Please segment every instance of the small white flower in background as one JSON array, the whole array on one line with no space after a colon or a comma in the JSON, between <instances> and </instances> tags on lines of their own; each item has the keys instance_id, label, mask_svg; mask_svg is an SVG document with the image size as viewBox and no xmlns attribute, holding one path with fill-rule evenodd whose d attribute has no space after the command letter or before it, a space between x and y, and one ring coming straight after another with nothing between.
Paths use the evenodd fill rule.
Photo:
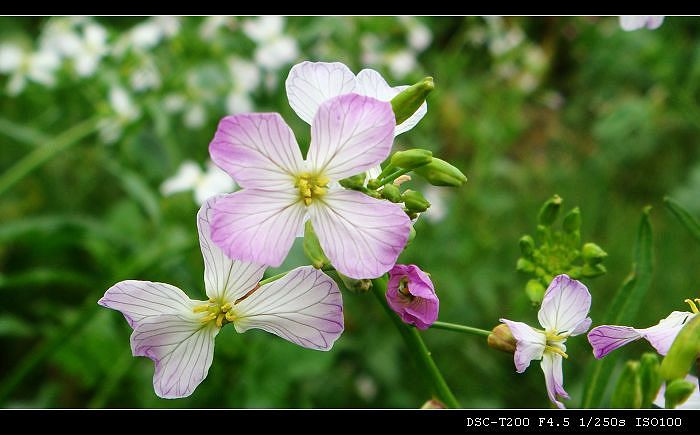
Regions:
<instances>
[{"instance_id":1,"label":"small white flower in background","mask_svg":"<svg viewBox=\"0 0 700 435\"><path fill-rule=\"evenodd\" d=\"M140 92L152 89L156 89L160 88L162 82L159 70L152 58L148 56L144 56L142 60L143 63L132 72L129 79L131 87L134 91Z\"/></svg>"},{"instance_id":2,"label":"small white flower in background","mask_svg":"<svg viewBox=\"0 0 700 435\"><path fill-rule=\"evenodd\" d=\"M60 56L69 58L73 58L79 54L83 43L81 37L76 28L77 21L66 17L51 18L43 27L39 41L39 45L45 49L54 51Z\"/></svg>"},{"instance_id":3,"label":"small white flower in background","mask_svg":"<svg viewBox=\"0 0 700 435\"><path fill-rule=\"evenodd\" d=\"M413 17L404 16L399 18L406 27L408 32L407 37L408 43L411 48L417 52L421 52L428 48L428 47L432 41L432 34L427 26L423 25L420 21Z\"/></svg>"},{"instance_id":4,"label":"small white flower in background","mask_svg":"<svg viewBox=\"0 0 700 435\"><path fill-rule=\"evenodd\" d=\"M299 53L296 40L289 36L283 34L284 28L284 18L279 16L265 16L255 19L251 19L244 22L243 27L244 33L257 44L254 56L257 63L264 68L275 71L281 67L290 63L296 59Z\"/></svg>"},{"instance_id":5,"label":"small white flower in background","mask_svg":"<svg viewBox=\"0 0 700 435\"><path fill-rule=\"evenodd\" d=\"M441 222L447 216L448 208L447 199L450 195L447 191L447 189L437 187L430 185L421 190L426 199L431 204L428 210L419 215L433 223Z\"/></svg>"},{"instance_id":6,"label":"small white flower in background","mask_svg":"<svg viewBox=\"0 0 700 435\"><path fill-rule=\"evenodd\" d=\"M215 165L210 161L207 162L207 169L204 173L198 164L190 160L183 162L174 176L164 181L160 188L161 192L165 197L180 192L194 190L194 198L198 205L202 204L209 198L218 194L231 192L235 189L235 184L231 177Z\"/></svg>"},{"instance_id":7,"label":"small white flower in background","mask_svg":"<svg viewBox=\"0 0 700 435\"><path fill-rule=\"evenodd\" d=\"M180 28L180 21L178 17L165 16L160 17L153 17L139 24L132 28L128 35L129 42L135 48L145 50L152 48L160 43L164 39L171 38L177 34Z\"/></svg>"},{"instance_id":8,"label":"small white flower in background","mask_svg":"<svg viewBox=\"0 0 700 435\"><path fill-rule=\"evenodd\" d=\"M389 69L393 76L400 79L403 78L416 68L417 64L416 56L414 52L407 49L403 49L386 55L385 61Z\"/></svg>"},{"instance_id":9,"label":"small white flower in background","mask_svg":"<svg viewBox=\"0 0 700 435\"><path fill-rule=\"evenodd\" d=\"M107 32L101 25L94 23L90 23L83 28L83 38L78 52L74 57L74 66L77 73L82 77L88 77L94 74L100 61L109 52L109 47L107 44Z\"/></svg>"},{"instance_id":10,"label":"small white flower in background","mask_svg":"<svg viewBox=\"0 0 700 435\"><path fill-rule=\"evenodd\" d=\"M22 92L25 87L28 80L50 87L55 84L55 71L60 65L60 59L56 52L44 49L34 52L25 51L17 45L9 43L0 45L0 72L12 75L7 85L7 90L8 94L15 96Z\"/></svg>"},{"instance_id":11,"label":"small white flower in background","mask_svg":"<svg viewBox=\"0 0 700 435\"><path fill-rule=\"evenodd\" d=\"M254 106L249 94L260 86L261 79L261 73L258 67L253 63L237 57L231 57L228 61L228 65L231 75L233 83L231 91L227 97L227 109L228 113L238 113L249 112L253 110Z\"/></svg>"},{"instance_id":12,"label":"small white flower in background","mask_svg":"<svg viewBox=\"0 0 700 435\"><path fill-rule=\"evenodd\" d=\"M656 29L660 27L664 20L665 16L619 16L619 23L621 28L626 31L632 31L644 28L651 29Z\"/></svg>"},{"instance_id":13,"label":"small white flower in background","mask_svg":"<svg viewBox=\"0 0 700 435\"><path fill-rule=\"evenodd\" d=\"M196 104L198 105L193 105L184 113L183 120L185 126L191 129L196 129L202 127L206 121L206 111L202 104Z\"/></svg>"},{"instance_id":14,"label":"small white flower in background","mask_svg":"<svg viewBox=\"0 0 700 435\"><path fill-rule=\"evenodd\" d=\"M135 104L127 91L122 86L112 86L109 92L108 99L112 112L112 116L105 117L98 124L100 139L109 144L116 142L121 137L124 127L141 116L141 110L139 106Z\"/></svg>"},{"instance_id":15,"label":"small white flower in background","mask_svg":"<svg viewBox=\"0 0 700 435\"><path fill-rule=\"evenodd\" d=\"M235 27L236 21L234 17L226 16L211 16L205 18L202 22L199 28L199 34L202 39L206 41L213 41L216 37L218 32L223 26L230 30Z\"/></svg>"}]
</instances>

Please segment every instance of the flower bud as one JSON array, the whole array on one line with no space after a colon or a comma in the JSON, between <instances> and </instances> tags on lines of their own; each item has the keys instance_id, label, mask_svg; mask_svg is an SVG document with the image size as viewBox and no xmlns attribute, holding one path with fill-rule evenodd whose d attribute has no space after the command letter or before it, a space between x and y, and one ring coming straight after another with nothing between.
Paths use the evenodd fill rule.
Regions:
<instances>
[{"instance_id":1,"label":"flower bud","mask_svg":"<svg viewBox=\"0 0 700 435\"><path fill-rule=\"evenodd\" d=\"M380 192L381 196L386 199L394 203L399 203L403 201L400 190L398 187L392 184L386 184Z\"/></svg>"},{"instance_id":2,"label":"flower bud","mask_svg":"<svg viewBox=\"0 0 700 435\"><path fill-rule=\"evenodd\" d=\"M415 265L406 265L396 264L389 272L389 280L387 284L386 299L389 306L401 319L405 323L415 326L419 329L424 330L428 328L437 320L439 308L439 300L434 290L433 284L429 276Z\"/></svg>"},{"instance_id":3,"label":"flower bud","mask_svg":"<svg viewBox=\"0 0 700 435\"><path fill-rule=\"evenodd\" d=\"M525 289L526 294L530 300L533 304L537 305L541 304L546 290L540 281L535 279L532 279L527 282Z\"/></svg>"},{"instance_id":4,"label":"flower bud","mask_svg":"<svg viewBox=\"0 0 700 435\"><path fill-rule=\"evenodd\" d=\"M487 341L489 347L508 353L514 354L516 347L516 341L509 328L506 324L500 324L493 328L491 334L488 336Z\"/></svg>"},{"instance_id":5,"label":"flower bud","mask_svg":"<svg viewBox=\"0 0 700 435\"><path fill-rule=\"evenodd\" d=\"M581 224L581 215L579 207L575 207L575 208L569 211L564 217L562 225L565 232L572 234L580 230Z\"/></svg>"},{"instance_id":6,"label":"flower bud","mask_svg":"<svg viewBox=\"0 0 700 435\"><path fill-rule=\"evenodd\" d=\"M416 112L420 106L424 103L427 96L434 88L434 82L432 77L425 77L424 79L402 91L394 97L391 101L392 108L394 112L396 120L396 126L402 123Z\"/></svg>"},{"instance_id":7,"label":"flower bud","mask_svg":"<svg viewBox=\"0 0 700 435\"><path fill-rule=\"evenodd\" d=\"M539 212L538 219L539 224L546 226L551 226L557 218L560 211L561 206L562 202L562 198L557 195L555 195L547 200L541 208Z\"/></svg>"},{"instance_id":8,"label":"flower bud","mask_svg":"<svg viewBox=\"0 0 700 435\"><path fill-rule=\"evenodd\" d=\"M607 271L606 267L602 264L597 264L593 265L589 264L584 264L581 270L582 276L589 278L596 277L605 274Z\"/></svg>"},{"instance_id":9,"label":"flower bud","mask_svg":"<svg viewBox=\"0 0 700 435\"><path fill-rule=\"evenodd\" d=\"M420 409L447 409L446 405L439 401L435 399L432 399L427 401L422 405Z\"/></svg>"},{"instance_id":10,"label":"flower bud","mask_svg":"<svg viewBox=\"0 0 700 435\"><path fill-rule=\"evenodd\" d=\"M530 261L522 257L517 260L516 266L516 270L520 272L526 273L530 273L534 272L535 268L535 265Z\"/></svg>"},{"instance_id":11,"label":"flower bud","mask_svg":"<svg viewBox=\"0 0 700 435\"><path fill-rule=\"evenodd\" d=\"M433 157L431 162L428 164L414 169L414 173L418 174L431 184L437 186L442 186L459 187L467 182L467 178L459 169L443 160Z\"/></svg>"},{"instance_id":12,"label":"flower bud","mask_svg":"<svg viewBox=\"0 0 700 435\"><path fill-rule=\"evenodd\" d=\"M535 244L533 238L529 235L525 235L520 238L519 243L520 249L523 256L528 259L532 259L535 249Z\"/></svg>"},{"instance_id":13,"label":"flower bud","mask_svg":"<svg viewBox=\"0 0 700 435\"><path fill-rule=\"evenodd\" d=\"M416 233L415 229L413 225L411 225L409 233L409 235L406 246L407 246L415 239Z\"/></svg>"},{"instance_id":14,"label":"flower bud","mask_svg":"<svg viewBox=\"0 0 700 435\"><path fill-rule=\"evenodd\" d=\"M320 245L320 243L311 224L310 220L305 223L305 230L303 244L304 253L311 262L312 266L317 269L320 269L331 264L329 259L327 258Z\"/></svg>"},{"instance_id":15,"label":"flower bud","mask_svg":"<svg viewBox=\"0 0 700 435\"><path fill-rule=\"evenodd\" d=\"M688 373L691 366L695 363L700 352L700 316L696 315L680 330L668 351L661 365L660 371L661 375L667 383L675 379L683 379Z\"/></svg>"},{"instance_id":16,"label":"flower bud","mask_svg":"<svg viewBox=\"0 0 700 435\"><path fill-rule=\"evenodd\" d=\"M640 360L640 370L639 370L642 394L642 401L641 408L650 408L662 384L662 379L659 370L660 365L658 357L655 353L644 353Z\"/></svg>"},{"instance_id":17,"label":"flower bud","mask_svg":"<svg viewBox=\"0 0 700 435\"><path fill-rule=\"evenodd\" d=\"M429 164L432 160L432 152L424 149L412 149L404 151L399 151L394 153L391 158L391 164L394 166L406 169L412 169Z\"/></svg>"},{"instance_id":18,"label":"flower bud","mask_svg":"<svg viewBox=\"0 0 700 435\"><path fill-rule=\"evenodd\" d=\"M371 289L373 285L371 279L356 279L348 277L340 273L337 273L341 281L346 288L350 291L354 293L361 294L366 293Z\"/></svg>"},{"instance_id":19,"label":"flower bud","mask_svg":"<svg viewBox=\"0 0 700 435\"><path fill-rule=\"evenodd\" d=\"M344 187L348 189L355 190L359 190L363 188L366 177L366 173L361 173L356 175L346 178L339 180L339 184Z\"/></svg>"},{"instance_id":20,"label":"flower bud","mask_svg":"<svg viewBox=\"0 0 700 435\"><path fill-rule=\"evenodd\" d=\"M575 279L580 279L582 275L582 267L580 266L572 266L566 273L570 278Z\"/></svg>"},{"instance_id":21,"label":"flower bud","mask_svg":"<svg viewBox=\"0 0 700 435\"><path fill-rule=\"evenodd\" d=\"M596 265L602 262L608 255L604 250L594 243L585 243L582 249L583 258L585 262L591 265Z\"/></svg>"},{"instance_id":22,"label":"flower bud","mask_svg":"<svg viewBox=\"0 0 700 435\"><path fill-rule=\"evenodd\" d=\"M672 409L679 405L683 404L698 387L697 383L684 379L675 379L666 385L665 396L665 407L668 409Z\"/></svg>"},{"instance_id":23,"label":"flower bud","mask_svg":"<svg viewBox=\"0 0 700 435\"><path fill-rule=\"evenodd\" d=\"M611 398L611 408L625 408L640 409L642 402L642 397L641 382L639 374L639 369L640 363L637 361L628 361L625 366L619 378L615 389Z\"/></svg>"},{"instance_id":24,"label":"flower bud","mask_svg":"<svg viewBox=\"0 0 700 435\"><path fill-rule=\"evenodd\" d=\"M406 207L410 211L419 212L423 212L429 208L430 204L419 191L407 190L402 194L402 199Z\"/></svg>"}]
</instances>

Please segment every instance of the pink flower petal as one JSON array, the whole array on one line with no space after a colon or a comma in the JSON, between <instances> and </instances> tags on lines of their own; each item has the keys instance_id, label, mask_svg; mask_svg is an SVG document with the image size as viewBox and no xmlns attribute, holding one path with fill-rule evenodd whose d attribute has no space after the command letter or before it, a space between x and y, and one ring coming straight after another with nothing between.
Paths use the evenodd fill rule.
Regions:
<instances>
[{"instance_id":1,"label":"pink flower petal","mask_svg":"<svg viewBox=\"0 0 700 435\"><path fill-rule=\"evenodd\" d=\"M155 373L153 379L153 383L156 394L163 398L179 398L189 396L205 378L212 363L214 350L214 340L219 331L213 321L203 325L198 318L190 313L190 315L176 314L165 314L148 318L139 323L131 336L131 348L134 356L146 356L155 362Z\"/></svg>"},{"instance_id":2,"label":"pink flower petal","mask_svg":"<svg viewBox=\"0 0 700 435\"><path fill-rule=\"evenodd\" d=\"M556 353L550 352L545 352L540 365L545 377L546 386L548 395L551 401L556 404L559 409L566 409L563 403L557 400L557 396L558 396L568 399L569 397L563 387L562 356Z\"/></svg>"},{"instance_id":3,"label":"pink flower petal","mask_svg":"<svg viewBox=\"0 0 700 435\"><path fill-rule=\"evenodd\" d=\"M529 366L531 361L542 358L546 342L546 336L523 322L517 322L502 318L499 320L507 325L516 341L516 350L514 354L514 363L516 367L516 371L520 373L524 372Z\"/></svg>"},{"instance_id":4,"label":"pink flower petal","mask_svg":"<svg viewBox=\"0 0 700 435\"><path fill-rule=\"evenodd\" d=\"M99 305L122 312L131 327L135 328L140 322L147 318L163 314L190 313L195 303L189 299L185 293L178 288L168 284L156 282L131 280L126 280L118 283L109 288L98 302Z\"/></svg>"},{"instance_id":5,"label":"pink flower petal","mask_svg":"<svg viewBox=\"0 0 700 435\"><path fill-rule=\"evenodd\" d=\"M211 224L211 239L230 258L277 267L282 263L303 223L306 209L296 190L270 191L251 189L246 189L220 197L213 205Z\"/></svg>"},{"instance_id":6,"label":"pink flower petal","mask_svg":"<svg viewBox=\"0 0 700 435\"><path fill-rule=\"evenodd\" d=\"M225 301L233 301L255 287L262 278L266 267L261 265L229 259L212 241L210 224L213 212L213 205L221 196L211 198L203 204L197 215L197 223L201 250L204 259L205 271L204 278L207 297Z\"/></svg>"},{"instance_id":7,"label":"pink flower petal","mask_svg":"<svg viewBox=\"0 0 700 435\"><path fill-rule=\"evenodd\" d=\"M580 331L579 325L586 320L591 304L591 296L586 286L579 282L570 278L566 275L559 275L553 279L549 287L546 292L538 314L538 319L540 323L545 329L554 331L558 334L571 334Z\"/></svg>"},{"instance_id":8,"label":"pink flower petal","mask_svg":"<svg viewBox=\"0 0 700 435\"><path fill-rule=\"evenodd\" d=\"M593 328L589 333L587 337L593 349L593 353L596 358L602 358L614 350L633 341L640 339L643 336L632 327L611 325L603 325Z\"/></svg>"},{"instance_id":9,"label":"pink flower petal","mask_svg":"<svg viewBox=\"0 0 700 435\"><path fill-rule=\"evenodd\" d=\"M657 325L644 329L635 330L644 337L657 351L661 355L666 355L676 337L685 324L696 315L695 313L674 311L666 318L661 320Z\"/></svg>"},{"instance_id":10,"label":"pink flower petal","mask_svg":"<svg viewBox=\"0 0 700 435\"><path fill-rule=\"evenodd\" d=\"M310 125L320 105L328 99L353 92L356 86L355 76L346 65L338 62L329 63L323 62L313 62L305 61L294 66L291 70L285 83L289 104L299 117Z\"/></svg>"},{"instance_id":11,"label":"pink flower petal","mask_svg":"<svg viewBox=\"0 0 700 435\"><path fill-rule=\"evenodd\" d=\"M355 94L347 94L326 101L319 108L312 123L311 140L307 161L311 172L320 173L333 180L337 180L360 173L380 163L388 157L392 146L395 117L390 103Z\"/></svg>"},{"instance_id":12,"label":"pink flower petal","mask_svg":"<svg viewBox=\"0 0 700 435\"><path fill-rule=\"evenodd\" d=\"M344 328L341 294L335 282L322 272L309 266L294 269L281 278L259 288L234 307L236 315L241 317L234 322L236 330L241 333L252 328L262 329L303 347L318 350L330 350L334 342L341 334Z\"/></svg>"},{"instance_id":13,"label":"pink flower petal","mask_svg":"<svg viewBox=\"0 0 700 435\"><path fill-rule=\"evenodd\" d=\"M209 146L211 158L218 166L230 174L242 188L274 189L293 187L296 175L302 172L303 161L299 147L290 128L277 113L253 113L228 116L221 120L214 138Z\"/></svg>"},{"instance_id":14,"label":"pink flower petal","mask_svg":"<svg viewBox=\"0 0 700 435\"><path fill-rule=\"evenodd\" d=\"M338 271L346 276L357 279L377 278L392 268L406 244L410 229L410 219L398 205L373 198L356 191L344 190L329 191L320 201L313 201L308 209L314 229L324 252Z\"/></svg>"},{"instance_id":15,"label":"pink flower petal","mask_svg":"<svg viewBox=\"0 0 700 435\"><path fill-rule=\"evenodd\" d=\"M439 309L439 300L434 290L432 282L428 276L415 265L402 265L396 264L389 272L390 277L387 286L386 299L388 304L401 318L405 323L413 325L420 329L427 329L437 320ZM406 280L405 286L412 297L405 295L399 291L399 287L404 279Z\"/></svg>"}]
</instances>

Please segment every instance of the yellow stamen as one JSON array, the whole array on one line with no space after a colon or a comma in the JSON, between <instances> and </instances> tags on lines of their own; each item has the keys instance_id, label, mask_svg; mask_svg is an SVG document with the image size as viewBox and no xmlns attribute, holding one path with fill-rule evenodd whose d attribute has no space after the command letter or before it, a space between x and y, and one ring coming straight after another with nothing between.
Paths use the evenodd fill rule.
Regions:
<instances>
[{"instance_id":1,"label":"yellow stamen","mask_svg":"<svg viewBox=\"0 0 700 435\"><path fill-rule=\"evenodd\" d=\"M568 359L568 356L564 351L557 347L551 346L545 346L545 351L548 351L556 353L562 356L563 358Z\"/></svg>"},{"instance_id":2,"label":"yellow stamen","mask_svg":"<svg viewBox=\"0 0 700 435\"><path fill-rule=\"evenodd\" d=\"M684 302L689 304L691 309L692 313L697 314L699 311L697 306L693 300L689 299L685 299ZM695 299L695 301L697 301L700 305L700 299Z\"/></svg>"},{"instance_id":3,"label":"yellow stamen","mask_svg":"<svg viewBox=\"0 0 700 435\"><path fill-rule=\"evenodd\" d=\"M323 196L327 190L327 185L330 181L330 178L320 175L313 175L305 172L298 175L295 181L295 185L299 190L300 199L302 199L307 206L311 204L312 200Z\"/></svg>"},{"instance_id":4,"label":"yellow stamen","mask_svg":"<svg viewBox=\"0 0 700 435\"><path fill-rule=\"evenodd\" d=\"M230 303L227 303L220 307L220 310L225 313L225 312L229 311L232 307Z\"/></svg>"},{"instance_id":5,"label":"yellow stamen","mask_svg":"<svg viewBox=\"0 0 700 435\"><path fill-rule=\"evenodd\" d=\"M208 323L208 322L217 318L217 314L213 313L208 314L208 315L201 319L200 320L201 323Z\"/></svg>"},{"instance_id":6,"label":"yellow stamen","mask_svg":"<svg viewBox=\"0 0 700 435\"><path fill-rule=\"evenodd\" d=\"M563 335L559 335L555 334L552 332L546 332L546 339L548 342L551 341L565 341L568 337L569 336Z\"/></svg>"},{"instance_id":7,"label":"yellow stamen","mask_svg":"<svg viewBox=\"0 0 700 435\"><path fill-rule=\"evenodd\" d=\"M193 308L193 312L195 313L199 313L208 311L209 309L209 305L207 304L202 304L204 305L199 305Z\"/></svg>"},{"instance_id":8,"label":"yellow stamen","mask_svg":"<svg viewBox=\"0 0 700 435\"><path fill-rule=\"evenodd\" d=\"M223 321L225 317L225 313L219 313L216 320L216 325L220 328L222 327Z\"/></svg>"},{"instance_id":9,"label":"yellow stamen","mask_svg":"<svg viewBox=\"0 0 700 435\"><path fill-rule=\"evenodd\" d=\"M237 319L236 318L233 312L230 311L225 313L225 319L229 322L233 322Z\"/></svg>"}]
</instances>

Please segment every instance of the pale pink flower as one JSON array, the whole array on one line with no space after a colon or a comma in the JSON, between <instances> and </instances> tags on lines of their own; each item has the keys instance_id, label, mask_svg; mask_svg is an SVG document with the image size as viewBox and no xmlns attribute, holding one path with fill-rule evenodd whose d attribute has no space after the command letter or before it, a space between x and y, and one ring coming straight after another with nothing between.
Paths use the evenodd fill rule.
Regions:
<instances>
[{"instance_id":1,"label":"pale pink flower","mask_svg":"<svg viewBox=\"0 0 700 435\"><path fill-rule=\"evenodd\" d=\"M420 329L427 329L437 320L439 308L439 300L434 290L433 284L429 276L415 265L406 265L396 264L389 272L389 280L387 286L386 299L388 304L401 318L405 323L413 325Z\"/></svg>"}]
</instances>

